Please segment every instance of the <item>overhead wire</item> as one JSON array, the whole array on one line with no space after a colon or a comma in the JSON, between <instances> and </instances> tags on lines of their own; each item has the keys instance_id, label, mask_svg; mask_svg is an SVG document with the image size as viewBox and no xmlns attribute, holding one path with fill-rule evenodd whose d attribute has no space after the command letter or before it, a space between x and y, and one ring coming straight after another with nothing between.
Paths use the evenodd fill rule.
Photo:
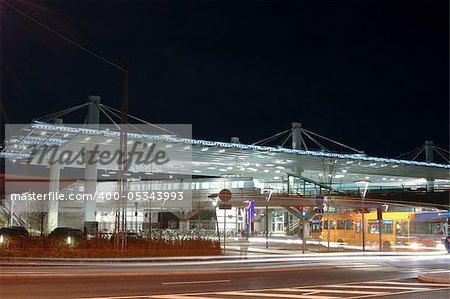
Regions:
<instances>
[{"instance_id":1,"label":"overhead wire","mask_svg":"<svg viewBox=\"0 0 450 299\"><path fill-rule=\"evenodd\" d=\"M12 9L29 19L42 27L63 39L78 48L103 61L107 63L124 72L127 70L117 64L106 58L90 50L60 33L46 25L32 16L31 16L15 6L4 0L0 0L0 1Z\"/></svg>"}]
</instances>

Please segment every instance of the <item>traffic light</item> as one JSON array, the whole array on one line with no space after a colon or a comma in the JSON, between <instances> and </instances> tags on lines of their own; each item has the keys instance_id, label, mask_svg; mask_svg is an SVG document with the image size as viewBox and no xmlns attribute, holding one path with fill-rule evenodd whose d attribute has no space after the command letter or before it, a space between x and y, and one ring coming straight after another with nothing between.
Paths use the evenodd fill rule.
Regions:
<instances>
[{"instance_id":1,"label":"traffic light","mask_svg":"<svg viewBox=\"0 0 450 299\"><path fill-rule=\"evenodd\" d=\"M307 207L305 206L301 206L300 208L301 216L304 218L306 218L307 212Z\"/></svg>"}]
</instances>

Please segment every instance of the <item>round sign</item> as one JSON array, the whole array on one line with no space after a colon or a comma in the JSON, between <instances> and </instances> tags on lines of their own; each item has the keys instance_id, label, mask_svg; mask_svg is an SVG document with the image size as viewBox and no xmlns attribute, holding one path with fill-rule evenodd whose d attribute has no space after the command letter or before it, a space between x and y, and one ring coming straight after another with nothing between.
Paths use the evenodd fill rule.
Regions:
<instances>
[{"instance_id":1,"label":"round sign","mask_svg":"<svg viewBox=\"0 0 450 299\"><path fill-rule=\"evenodd\" d=\"M219 195L220 200L224 202L228 202L231 199L232 195L231 191L227 189L224 189L220 191L218 197Z\"/></svg>"},{"instance_id":2,"label":"round sign","mask_svg":"<svg viewBox=\"0 0 450 299\"><path fill-rule=\"evenodd\" d=\"M324 202L324 196L320 195L318 195L317 197L316 195L315 202L317 206L322 206Z\"/></svg>"}]
</instances>

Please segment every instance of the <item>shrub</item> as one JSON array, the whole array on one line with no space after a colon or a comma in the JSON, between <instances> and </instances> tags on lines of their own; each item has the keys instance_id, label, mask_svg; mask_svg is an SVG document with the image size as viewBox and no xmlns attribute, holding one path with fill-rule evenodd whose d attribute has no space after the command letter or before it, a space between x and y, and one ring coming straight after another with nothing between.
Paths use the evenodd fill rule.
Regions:
<instances>
[{"instance_id":1,"label":"shrub","mask_svg":"<svg viewBox=\"0 0 450 299\"><path fill-rule=\"evenodd\" d=\"M219 255L221 251L220 245L218 241L193 237L188 237L173 239L128 239L126 249L114 249L114 241L108 238L95 238L87 239L83 238L71 239L71 244L68 243L66 238L32 237L26 238L18 238L10 242L6 245L0 247L0 257L75 257L88 258L99 257L103 258L124 257L183 256Z\"/></svg>"}]
</instances>

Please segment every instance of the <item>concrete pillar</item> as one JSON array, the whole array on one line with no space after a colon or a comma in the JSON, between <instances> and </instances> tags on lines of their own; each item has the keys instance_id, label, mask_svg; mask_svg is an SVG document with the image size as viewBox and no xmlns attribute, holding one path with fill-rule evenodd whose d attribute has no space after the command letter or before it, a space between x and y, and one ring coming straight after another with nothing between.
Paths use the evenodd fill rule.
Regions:
<instances>
[{"instance_id":1,"label":"concrete pillar","mask_svg":"<svg viewBox=\"0 0 450 299\"><path fill-rule=\"evenodd\" d=\"M84 205L84 222L86 227L88 228L92 225L86 222L94 222L96 218L95 215L96 203L93 195L94 195L96 191L97 177L97 164L93 164L89 163L90 157L96 153L91 151L87 151L86 156L85 173L84 186L84 190L85 194L88 194L92 195L92 200L85 198ZM95 155L92 159L96 159Z\"/></svg>"},{"instance_id":2,"label":"concrete pillar","mask_svg":"<svg viewBox=\"0 0 450 299\"><path fill-rule=\"evenodd\" d=\"M49 193L58 194L60 190L60 172L62 168L58 163L50 164L50 172ZM47 227L50 233L54 228L58 227L58 218L59 200L53 200L47 202L48 206ZM57 198L57 196L54 197Z\"/></svg>"},{"instance_id":3,"label":"concrete pillar","mask_svg":"<svg viewBox=\"0 0 450 299\"><path fill-rule=\"evenodd\" d=\"M430 163L434 162L433 151L433 141L425 141L425 156L426 162ZM432 178L427 178L427 183L426 188L427 192L432 192L434 189L434 179Z\"/></svg>"},{"instance_id":4,"label":"concrete pillar","mask_svg":"<svg viewBox=\"0 0 450 299\"><path fill-rule=\"evenodd\" d=\"M293 123L292 124L292 148L295 149L302 149L302 145L301 140L302 140L301 131L301 123L297 123L295 122Z\"/></svg>"},{"instance_id":5,"label":"concrete pillar","mask_svg":"<svg viewBox=\"0 0 450 299\"><path fill-rule=\"evenodd\" d=\"M189 228L189 220L179 220L179 229L182 230L188 230Z\"/></svg>"},{"instance_id":6,"label":"concrete pillar","mask_svg":"<svg viewBox=\"0 0 450 299\"><path fill-rule=\"evenodd\" d=\"M57 200L47 201L47 222L46 226L50 233L54 228L58 227L58 221L59 201ZM49 193L58 194L60 190L60 174L62 167L58 163L54 163L49 166L50 167L49 182ZM57 118L53 120L54 124L60 125L63 124L63 119ZM57 196L53 197L57 199Z\"/></svg>"},{"instance_id":7,"label":"concrete pillar","mask_svg":"<svg viewBox=\"0 0 450 299\"><path fill-rule=\"evenodd\" d=\"M426 187L427 192L433 192L434 190L434 181L436 181L432 178L428 178L427 180Z\"/></svg>"},{"instance_id":8,"label":"concrete pillar","mask_svg":"<svg viewBox=\"0 0 450 299\"><path fill-rule=\"evenodd\" d=\"M88 127L93 128L98 128L99 123L100 119L100 111L99 106L100 102L100 98L101 97L92 95L90 96L89 97L88 112L87 123Z\"/></svg>"},{"instance_id":9,"label":"concrete pillar","mask_svg":"<svg viewBox=\"0 0 450 299\"><path fill-rule=\"evenodd\" d=\"M89 231L92 227L92 223L96 221L96 203L93 197L96 191L97 177L97 163L93 164L89 163L89 159L90 160L96 161L98 157L94 156L90 157L96 153L87 150L86 155L84 190L85 194L92 194L92 200L86 199L84 203L84 225ZM89 98L88 110L87 123L87 127L92 128L98 128L100 119L100 111L99 107L100 101L100 97L91 95Z\"/></svg>"},{"instance_id":10,"label":"concrete pillar","mask_svg":"<svg viewBox=\"0 0 450 299\"><path fill-rule=\"evenodd\" d=\"M425 156L426 162L432 163L433 161L434 163L433 150L433 141L425 141Z\"/></svg>"}]
</instances>

